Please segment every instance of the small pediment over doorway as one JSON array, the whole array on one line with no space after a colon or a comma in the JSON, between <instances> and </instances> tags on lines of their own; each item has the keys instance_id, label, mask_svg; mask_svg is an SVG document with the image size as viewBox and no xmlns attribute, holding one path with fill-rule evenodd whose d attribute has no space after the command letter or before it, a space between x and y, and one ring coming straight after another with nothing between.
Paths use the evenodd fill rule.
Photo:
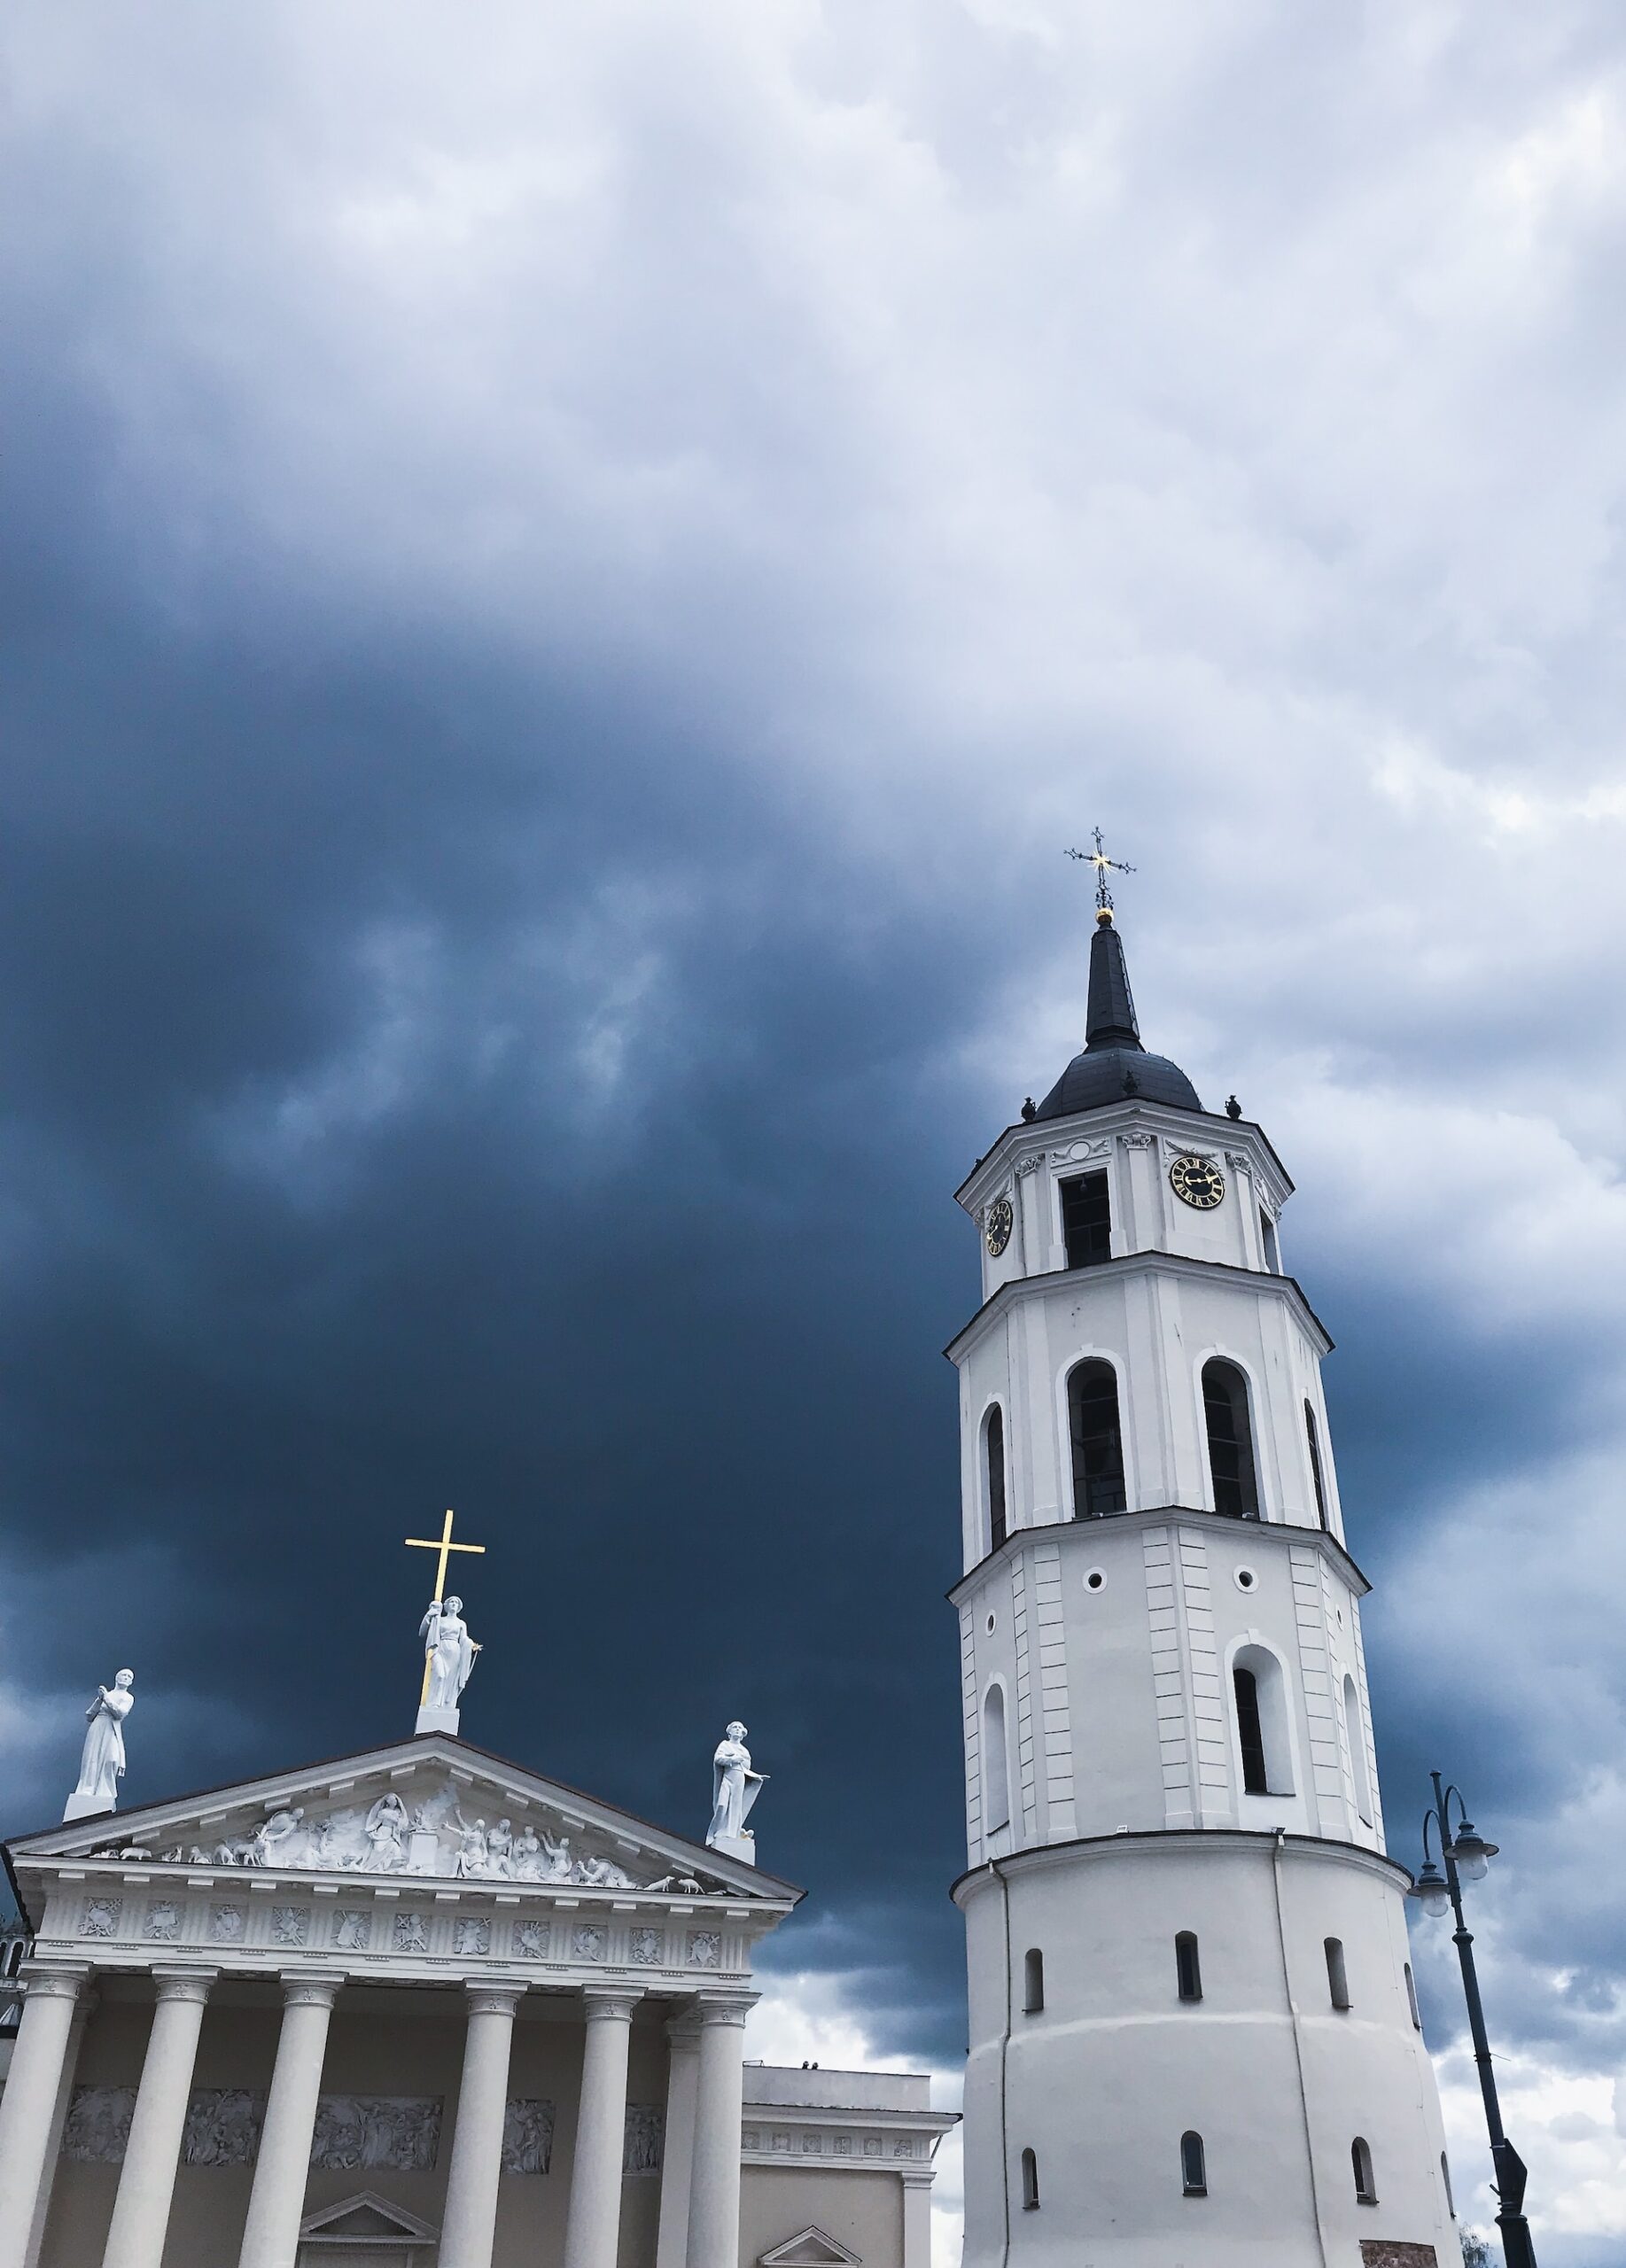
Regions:
<instances>
[{"instance_id":1,"label":"small pediment over doorway","mask_svg":"<svg viewBox=\"0 0 1626 2268\"><path fill-rule=\"evenodd\" d=\"M439 2235L433 2225L401 2207L367 2191L308 2214L301 2224L296 2268L427 2268Z\"/></svg>"},{"instance_id":2,"label":"small pediment over doorway","mask_svg":"<svg viewBox=\"0 0 1626 2268\"><path fill-rule=\"evenodd\" d=\"M861 2257L816 2225L812 2225L759 2256L758 2268L861 2268Z\"/></svg>"}]
</instances>

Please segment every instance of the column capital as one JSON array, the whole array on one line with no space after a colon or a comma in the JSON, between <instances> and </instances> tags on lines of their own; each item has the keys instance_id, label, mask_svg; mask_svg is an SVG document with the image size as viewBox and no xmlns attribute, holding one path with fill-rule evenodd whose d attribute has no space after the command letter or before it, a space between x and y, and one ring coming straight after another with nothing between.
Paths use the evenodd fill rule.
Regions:
<instances>
[{"instance_id":1,"label":"column capital","mask_svg":"<svg viewBox=\"0 0 1626 2268\"><path fill-rule=\"evenodd\" d=\"M283 1971L281 1975L284 2008L320 2006L331 2010L340 1989L346 1980L343 1972Z\"/></svg>"},{"instance_id":2,"label":"column capital","mask_svg":"<svg viewBox=\"0 0 1626 2268\"><path fill-rule=\"evenodd\" d=\"M935 2168L916 2165L913 2168L900 2168L894 2163L889 2170L899 2174L903 2186L906 2188L930 2189L935 2179Z\"/></svg>"},{"instance_id":3,"label":"column capital","mask_svg":"<svg viewBox=\"0 0 1626 2268\"><path fill-rule=\"evenodd\" d=\"M171 2000L193 2001L200 2005L206 2003L212 1985L219 1979L219 1969L177 1965L171 1967L154 1967L150 1972L154 1980L157 1998L159 2001Z\"/></svg>"},{"instance_id":4,"label":"column capital","mask_svg":"<svg viewBox=\"0 0 1626 2268\"><path fill-rule=\"evenodd\" d=\"M696 1995L694 2006L695 2015L703 2029L724 2025L743 2026L751 2010L761 1997L754 1992L731 1992Z\"/></svg>"},{"instance_id":5,"label":"column capital","mask_svg":"<svg viewBox=\"0 0 1626 2268\"><path fill-rule=\"evenodd\" d=\"M643 1988L590 1984L580 1987L587 2021L589 2024L610 2021L628 2022L639 2002L645 1997Z\"/></svg>"},{"instance_id":6,"label":"column capital","mask_svg":"<svg viewBox=\"0 0 1626 2268\"><path fill-rule=\"evenodd\" d=\"M525 1981L469 1979L464 1982L465 1999L470 2014L514 2015L527 1989Z\"/></svg>"},{"instance_id":7,"label":"column capital","mask_svg":"<svg viewBox=\"0 0 1626 2268\"><path fill-rule=\"evenodd\" d=\"M701 2027L698 2018L691 2008L668 2019L663 2027L671 2050L674 2054L697 2051Z\"/></svg>"},{"instance_id":8,"label":"column capital","mask_svg":"<svg viewBox=\"0 0 1626 2268\"><path fill-rule=\"evenodd\" d=\"M67 1967L47 1964L31 1960L22 1964L18 1973L27 1998L77 2000L89 1985L91 1973L89 1966Z\"/></svg>"}]
</instances>

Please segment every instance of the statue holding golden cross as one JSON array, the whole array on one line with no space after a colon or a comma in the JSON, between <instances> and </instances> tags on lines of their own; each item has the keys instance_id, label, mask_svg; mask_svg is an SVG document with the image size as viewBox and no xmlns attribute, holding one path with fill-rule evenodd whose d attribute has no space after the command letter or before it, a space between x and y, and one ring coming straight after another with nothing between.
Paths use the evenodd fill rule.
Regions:
<instances>
[{"instance_id":1,"label":"statue holding golden cross","mask_svg":"<svg viewBox=\"0 0 1626 2268\"><path fill-rule=\"evenodd\" d=\"M447 1509L440 1539L404 1539L406 1547L432 1550L439 1554L432 1603L419 1630L425 1645L424 1678L420 1700L420 1721L426 1712L455 1719L457 1699L480 1647L470 1639L461 1619L462 1599L447 1599L446 1582L450 1555L454 1552L483 1554L486 1547L453 1540L454 1511ZM436 1728L455 1729L455 1724Z\"/></svg>"}]
</instances>

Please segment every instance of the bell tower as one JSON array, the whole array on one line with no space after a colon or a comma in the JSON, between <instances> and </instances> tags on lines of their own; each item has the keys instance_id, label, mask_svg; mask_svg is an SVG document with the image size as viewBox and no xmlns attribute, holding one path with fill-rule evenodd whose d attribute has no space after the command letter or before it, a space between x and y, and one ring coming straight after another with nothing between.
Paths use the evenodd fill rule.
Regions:
<instances>
[{"instance_id":1,"label":"bell tower","mask_svg":"<svg viewBox=\"0 0 1626 2268\"><path fill-rule=\"evenodd\" d=\"M980 1232L983 1302L947 1351L960 1375L964 1574L953 1591L961 1646L969 1867L953 1889L967 1925L970 2031L965 2109L966 2268L1455 2268L1459 2255L1435 2081L1420 2030L1404 1921L1408 1874L1385 1853L1359 1621L1367 1584L1348 1548L1319 1371L1333 1342L1283 1260L1280 1218L1294 1186L1264 1133L1238 1112L1207 1113L1185 1072L1142 1046L1121 937L1103 886L1091 947L1085 1045L1042 1101L1004 1131L956 1194Z\"/></svg>"}]
</instances>

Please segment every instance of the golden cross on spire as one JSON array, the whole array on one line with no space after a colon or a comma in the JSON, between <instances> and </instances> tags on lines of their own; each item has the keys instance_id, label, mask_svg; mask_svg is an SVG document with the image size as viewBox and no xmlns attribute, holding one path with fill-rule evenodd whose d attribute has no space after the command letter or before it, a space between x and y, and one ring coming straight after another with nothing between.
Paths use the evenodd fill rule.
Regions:
<instances>
[{"instance_id":1,"label":"golden cross on spire","mask_svg":"<svg viewBox=\"0 0 1626 2268\"><path fill-rule=\"evenodd\" d=\"M1098 826L1093 830L1093 851L1069 849L1065 855L1077 861L1091 865L1096 870L1096 904L1098 912L1111 913L1113 901L1107 877L1110 872L1132 873L1137 870L1126 863L1114 860L1105 855L1102 830Z\"/></svg>"},{"instance_id":2,"label":"golden cross on spire","mask_svg":"<svg viewBox=\"0 0 1626 2268\"><path fill-rule=\"evenodd\" d=\"M435 1550L439 1557L432 1605L443 1601L449 1556L454 1551L484 1554L486 1547L453 1541L454 1511L448 1508L445 1513L442 1534L439 1539L404 1539L407 1547ZM423 1686L420 1705L427 1705L431 1669L430 1655L426 1650Z\"/></svg>"}]
</instances>

